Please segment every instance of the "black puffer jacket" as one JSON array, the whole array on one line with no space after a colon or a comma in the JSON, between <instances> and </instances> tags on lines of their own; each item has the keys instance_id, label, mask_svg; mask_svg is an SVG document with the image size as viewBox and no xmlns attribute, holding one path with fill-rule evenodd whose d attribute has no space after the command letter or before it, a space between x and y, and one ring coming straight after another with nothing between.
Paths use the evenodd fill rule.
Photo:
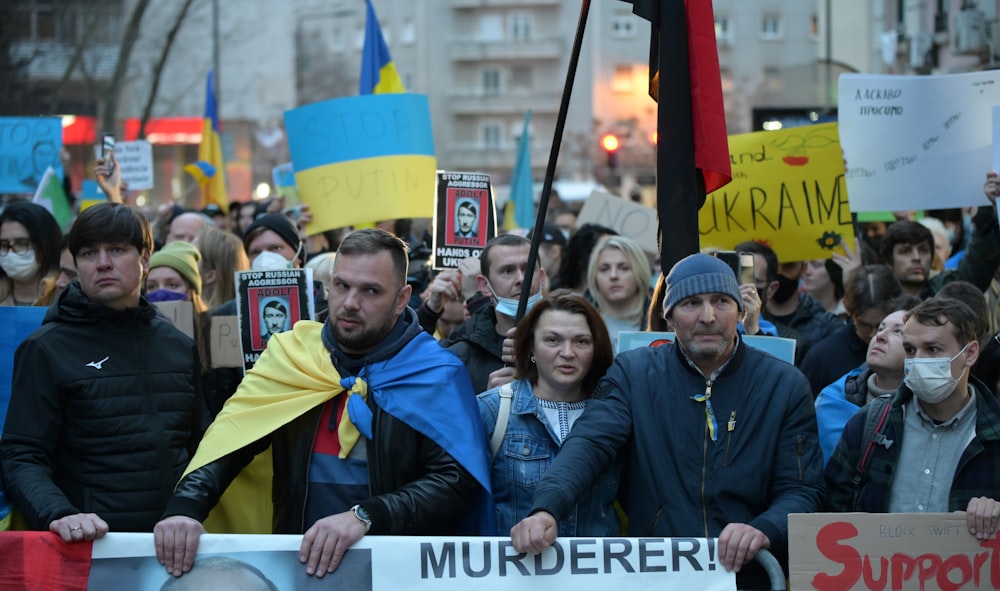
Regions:
<instances>
[{"instance_id":1,"label":"black puffer jacket","mask_svg":"<svg viewBox=\"0 0 1000 591\"><path fill-rule=\"evenodd\" d=\"M77 513L95 513L108 523L111 531L149 532L158 521L176 483L196 447L205 414L197 385L198 359L194 343L142 298L138 307L119 312L91 302L74 281L48 311L42 327L22 342L15 355L11 400L0 448L3 488L34 530L45 530L54 519Z\"/></svg>"},{"instance_id":2,"label":"black puffer jacket","mask_svg":"<svg viewBox=\"0 0 1000 591\"><path fill-rule=\"evenodd\" d=\"M496 333L496 319L494 305L488 305L477 310L472 317L457 327L442 345L454 353L464 364L476 394L489 390L488 383L490 373L505 367L501 357L503 339Z\"/></svg>"}]
</instances>

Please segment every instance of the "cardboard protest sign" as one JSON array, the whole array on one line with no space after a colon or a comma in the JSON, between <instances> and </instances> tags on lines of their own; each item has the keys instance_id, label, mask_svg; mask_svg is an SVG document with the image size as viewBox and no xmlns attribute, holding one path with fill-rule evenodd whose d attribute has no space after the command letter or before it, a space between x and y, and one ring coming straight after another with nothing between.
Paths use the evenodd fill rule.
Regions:
<instances>
[{"instance_id":1,"label":"cardboard protest sign","mask_svg":"<svg viewBox=\"0 0 1000 591\"><path fill-rule=\"evenodd\" d=\"M826 124L730 136L729 143L733 170L733 181L721 189L709 194L699 213L701 246L728 250L741 242L751 240L763 242L771 246L781 261L793 261L830 258L833 250L845 240L853 241L853 229L836 124Z\"/></svg>"},{"instance_id":2,"label":"cardboard protest sign","mask_svg":"<svg viewBox=\"0 0 1000 591\"><path fill-rule=\"evenodd\" d=\"M313 220L307 227L310 234L350 225L388 219L432 216L436 165L427 96L407 93L367 95L334 99L301 107L285 112L285 123L299 197L312 208Z\"/></svg>"},{"instance_id":3,"label":"cardboard protest sign","mask_svg":"<svg viewBox=\"0 0 1000 591\"><path fill-rule=\"evenodd\" d=\"M588 591L592 590L643 591L654 589L665 591L729 591L735 589L735 573L727 572L718 561L714 538L560 538L541 555L517 553L507 537L434 537L366 536L348 548L338 569L322 578L307 576L298 556L302 535L237 535L205 534L201 536L193 569L175 581L177 585L216 589L245 588L259 581L262 587L293 591L317 589L348 589L352 591L465 591L472 588L481 591ZM112 532L94 542L88 560L64 551L61 566L45 573L45 582L54 588L76 589L60 576L64 573L90 573L86 588L104 591L158 591L173 578L156 559L151 534ZM29 532L0 533L0 550L17 559L4 563L12 580L39 575L28 568L34 560L50 558L53 541ZM28 588L42 588L29 581Z\"/></svg>"},{"instance_id":4,"label":"cardboard protest sign","mask_svg":"<svg viewBox=\"0 0 1000 591\"><path fill-rule=\"evenodd\" d=\"M244 368L248 371L257 360L272 335L291 330L295 323L302 319L311 319L315 318L312 269L287 269L267 271L245 271L237 273L237 306L239 318L239 329Z\"/></svg>"},{"instance_id":5,"label":"cardboard protest sign","mask_svg":"<svg viewBox=\"0 0 1000 591\"><path fill-rule=\"evenodd\" d=\"M62 126L60 117L0 117L0 193L34 193L46 170L51 166L56 172L59 178L63 179L63 168L60 155L62 147Z\"/></svg>"},{"instance_id":6,"label":"cardboard protest sign","mask_svg":"<svg viewBox=\"0 0 1000 591\"><path fill-rule=\"evenodd\" d=\"M190 338L195 339L194 328L194 321L193 304L188 301L166 301L164 302L154 302L154 304L174 325L177 328Z\"/></svg>"},{"instance_id":7,"label":"cardboard protest sign","mask_svg":"<svg viewBox=\"0 0 1000 591\"><path fill-rule=\"evenodd\" d=\"M437 175L434 223L433 265L435 269L458 268L460 262L467 257L480 255L488 240L496 235L496 218L493 195L489 175L480 173L438 171Z\"/></svg>"},{"instance_id":8,"label":"cardboard protest sign","mask_svg":"<svg viewBox=\"0 0 1000 591\"><path fill-rule=\"evenodd\" d=\"M210 354L212 368L240 368L244 367L240 337L239 325L237 316L213 316L211 320L210 335Z\"/></svg>"},{"instance_id":9,"label":"cardboard protest sign","mask_svg":"<svg viewBox=\"0 0 1000 591\"><path fill-rule=\"evenodd\" d=\"M846 175L852 211L888 211L951 208L989 204L982 190L986 173L992 170L993 140L991 117L993 106L1000 104L1000 72L993 70L961 74L918 76L843 74L839 80L838 114L841 140L848 169Z\"/></svg>"},{"instance_id":10,"label":"cardboard protest sign","mask_svg":"<svg viewBox=\"0 0 1000 591\"><path fill-rule=\"evenodd\" d=\"M300 203L297 186L296 187L294 168L292 163L284 163L272 169L272 181L276 189L277 194L284 198L286 207L290 207Z\"/></svg>"},{"instance_id":11,"label":"cardboard protest sign","mask_svg":"<svg viewBox=\"0 0 1000 591\"><path fill-rule=\"evenodd\" d=\"M936 514L879 514L857 513L835 514L789 514L790 589L844 590L922 589L926 591L996 589L1000 587L1000 540L997 536L981 541L969 534L964 512Z\"/></svg>"},{"instance_id":12,"label":"cardboard protest sign","mask_svg":"<svg viewBox=\"0 0 1000 591\"><path fill-rule=\"evenodd\" d=\"M120 169L122 181L127 182L129 190L144 190L154 188L154 173L152 147L149 141L143 140L119 142L115 145L114 157Z\"/></svg>"},{"instance_id":13,"label":"cardboard protest sign","mask_svg":"<svg viewBox=\"0 0 1000 591\"><path fill-rule=\"evenodd\" d=\"M589 222L612 228L620 234L636 241L645 253L658 254L657 237L659 227L656 209L602 192L594 191L590 195L580 212L576 224L578 228Z\"/></svg>"}]
</instances>

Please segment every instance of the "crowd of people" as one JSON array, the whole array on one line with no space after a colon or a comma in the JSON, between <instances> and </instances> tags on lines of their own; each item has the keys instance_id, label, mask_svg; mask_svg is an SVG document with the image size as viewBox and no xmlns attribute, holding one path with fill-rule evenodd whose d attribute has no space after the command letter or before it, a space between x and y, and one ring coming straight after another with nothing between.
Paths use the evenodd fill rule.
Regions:
<instances>
[{"instance_id":1,"label":"crowd of people","mask_svg":"<svg viewBox=\"0 0 1000 591\"><path fill-rule=\"evenodd\" d=\"M194 567L199 537L206 531L302 533L300 558L310 576L334 572L349 547L366 535L509 535L518 552L544 552L559 536L716 537L719 560L744 589L767 586L767 576L753 559L766 548L787 568L788 514L824 511L917 512L966 511L971 536L994 536L1000 517L1000 342L996 325L1000 237L995 207L981 207L960 232L946 230L957 219L915 222L904 213L892 224L863 229L856 245L824 261L783 261L764 243L733 244L733 250L753 257L752 282L715 253L691 253L663 276L637 242L601 225L576 225L571 211L553 211L544 229L522 320L516 320L531 248L530 238L511 232L490 239L479 257L431 275L412 259L420 244L407 220L393 220L377 228L306 235L307 209L288 216L279 203L237 203L195 211L166 208L151 220L123 201L113 167L101 161L95 171L110 201L81 211L65 236L44 206L12 201L0 213L0 306L47 306L45 321L16 351L10 403L0 444L0 484L17 511L14 527L52 531L68 542L93 540L110 531L153 532L156 554L169 573L180 577ZM267 348L251 370L213 367L208 339L213 317L236 315L235 272L308 267L318 277L316 318L292 323L280 302L264 310ZM242 518L212 521L213 510L262 457L272 478L243 482ZM743 335L794 339L797 353L792 364L746 344ZM195 318L193 339L176 329L156 307L168 301L190 302ZM620 351L625 331L671 331L670 343ZM1000 184L991 172L983 191L995 203Z\"/></svg>"}]
</instances>

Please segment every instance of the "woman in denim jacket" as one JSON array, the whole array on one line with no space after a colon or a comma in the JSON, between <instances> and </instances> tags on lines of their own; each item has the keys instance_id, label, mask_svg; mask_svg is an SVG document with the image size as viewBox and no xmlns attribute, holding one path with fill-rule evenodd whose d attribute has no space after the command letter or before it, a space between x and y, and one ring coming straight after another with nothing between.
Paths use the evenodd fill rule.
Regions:
<instances>
[{"instance_id":1,"label":"woman in denim jacket","mask_svg":"<svg viewBox=\"0 0 1000 591\"><path fill-rule=\"evenodd\" d=\"M522 519L528 516L535 488L542 475L555 458L597 384L613 361L613 353L607 329L598 311L583 298L561 289L536 304L518 325L514 338L515 380L510 384L489 390L478 396L479 409L487 434L495 434L494 453L492 468L492 483L500 533L505 534ZM620 522L614 506L618 483L618 471L616 467L607 471L598 481L587 496L580 498L571 515L559 522L559 537L620 536ZM512 395L506 426L501 416L502 393Z\"/></svg>"}]
</instances>

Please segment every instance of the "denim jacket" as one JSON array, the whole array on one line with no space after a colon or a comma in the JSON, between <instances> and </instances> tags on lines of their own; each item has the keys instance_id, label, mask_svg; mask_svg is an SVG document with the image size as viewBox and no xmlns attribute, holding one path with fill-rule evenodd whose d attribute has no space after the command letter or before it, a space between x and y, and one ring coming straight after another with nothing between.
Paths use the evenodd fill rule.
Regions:
<instances>
[{"instance_id":1,"label":"denim jacket","mask_svg":"<svg viewBox=\"0 0 1000 591\"><path fill-rule=\"evenodd\" d=\"M527 516L532 504L535 487L558 453L561 447L553 427L548 424L528 381L516 380L511 383L513 395L510 415L503 442L492 462L491 476L500 535L507 535L512 527ZM620 521L613 505L616 498L619 476L619 467L614 466L604 472L592 486L588 494L578 499L571 512L559 521L558 537L599 537L621 535ZM488 438L493 436L499 410L499 388L494 388L479 395L477 401Z\"/></svg>"}]
</instances>

